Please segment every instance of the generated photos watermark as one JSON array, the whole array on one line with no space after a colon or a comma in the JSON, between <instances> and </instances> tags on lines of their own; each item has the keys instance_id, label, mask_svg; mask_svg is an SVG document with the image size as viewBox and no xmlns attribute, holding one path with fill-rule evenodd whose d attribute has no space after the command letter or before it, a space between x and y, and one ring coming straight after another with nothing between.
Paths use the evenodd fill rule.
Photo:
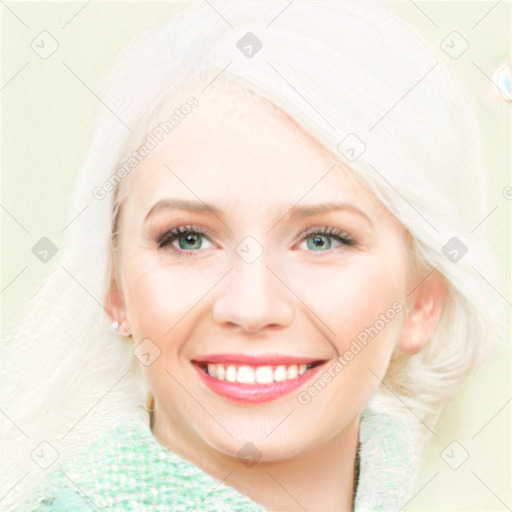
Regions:
<instances>
[{"instance_id":1,"label":"generated photos watermark","mask_svg":"<svg viewBox=\"0 0 512 512\"><path fill-rule=\"evenodd\" d=\"M161 122L151 130L137 150L132 152L131 154L103 184L95 187L92 192L93 197L98 200L103 200L114 190L121 180L130 174L142 160L150 154L164 139L169 134L198 106L199 102L193 95L186 100L186 102L175 108L168 119Z\"/></svg>"},{"instance_id":2,"label":"generated photos watermark","mask_svg":"<svg viewBox=\"0 0 512 512\"><path fill-rule=\"evenodd\" d=\"M395 301L385 312L380 314L377 320L370 326L361 331L351 342L350 346L342 355L338 356L337 360L321 373L307 389L300 392L297 396L298 402L302 405L308 405L336 376L340 374L347 365L367 346L369 341L377 336L396 316L399 313L403 310L403 306L399 301Z\"/></svg>"}]
</instances>

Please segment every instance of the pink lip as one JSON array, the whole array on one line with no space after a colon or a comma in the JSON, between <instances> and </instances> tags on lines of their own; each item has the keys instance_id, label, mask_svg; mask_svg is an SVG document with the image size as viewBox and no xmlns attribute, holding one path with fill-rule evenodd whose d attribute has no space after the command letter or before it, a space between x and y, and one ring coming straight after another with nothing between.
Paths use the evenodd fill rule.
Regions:
<instances>
[{"instance_id":1,"label":"pink lip","mask_svg":"<svg viewBox=\"0 0 512 512\"><path fill-rule=\"evenodd\" d=\"M229 364L253 366L261 366L266 365L270 366L289 365L311 364L323 361L318 359L301 357L288 356L272 354L255 355L239 354L213 354L211 355L198 357L193 359L193 362L204 364L210 363L219 364Z\"/></svg>"},{"instance_id":2,"label":"pink lip","mask_svg":"<svg viewBox=\"0 0 512 512\"><path fill-rule=\"evenodd\" d=\"M230 356L210 356L193 361L193 365L199 376L209 389L220 396L240 403L253 404L267 402L277 399L299 388L319 371L325 361L314 360L302 358L276 356L272 357L258 357L242 355ZM206 362L254 366L265 365L273 366L280 365L304 364L321 363L294 379L266 384L244 384L219 380L207 374L201 367Z\"/></svg>"}]
</instances>

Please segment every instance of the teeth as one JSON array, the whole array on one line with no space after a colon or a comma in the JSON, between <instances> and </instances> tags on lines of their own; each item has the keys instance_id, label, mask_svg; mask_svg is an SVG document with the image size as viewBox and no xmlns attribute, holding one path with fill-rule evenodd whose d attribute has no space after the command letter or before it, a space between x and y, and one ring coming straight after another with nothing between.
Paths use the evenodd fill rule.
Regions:
<instances>
[{"instance_id":1,"label":"teeth","mask_svg":"<svg viewBox=\"0 0 512 512\"><path fill-rule=\"evenodd\" d=\"M298 375L298 369L297 365L292 365L287 368L287 378L288 380L296 378Z\"/></svg>"},{"instance_id":2,"label":"teeth","mask_svg":"<svg viewBox=\"0 0 512 512\"><path fill-rule=\"evenodd\" d=\"M255 382L255 373L253 369L247 366L241 366L238 370L237 375L237 379L236 379L238 383L250 384L254 384Z\"/></svg>"},{"instance_id":3,"label":"teeth","mask_svg":"<svg viewBox=\"0 0 512 512\"><path fill-rule=\"evenodd\" d=\"M287 376L286 367L284 366L278 366L274 372L274 379L277 383L278 382L286 380L286 374Z\"/></svg>"},{"instance_id":4,"label":"teeth","mask_svg":"<svg viewBox=\"0 0 512 512\"><path fill-rule=\"evenodd\" d=\"M227 368L225 376L225 380L229 382L235 382L237 377L237 371L235 366L231 365L230 364Z\"/></svg>"},{"instance_id":5,"label":"teeth","mask_svg":"<svg viewBox=\"0 0 512 512\"><path fill-rule=\"evenodd\" d=\"M210 364L208 364L207 370L208 368L208 373L213 377L217 377L217 369L216 365Z\"/></svg>"},{"instance_id":6,"label":"teeth","mask_svg":"<svg viewBox=\"0 0 512 512\"><path fill-rule=\"evenodd\" d=\"M209 375L219 380L244 384L270 384L273 382L280 382L297 378L305 373L309 368L307 364L285 366L281 365L276 367L266 366L253 367L244 365L238 367L235 365L227 365L208 363L206 366L206 370Z\"/></svg>"},{"instance_id":7,"label":"teeth","mask_svg":"<svg viewBox=\"0 0 512 512\"><path fill-rule=\"evenodd\" d=\"M272 369L270 366L264 366L256 368L255 377L256 382L262 384L271 383L274 381L274 377Z\"/></svg>"}]
</instances>

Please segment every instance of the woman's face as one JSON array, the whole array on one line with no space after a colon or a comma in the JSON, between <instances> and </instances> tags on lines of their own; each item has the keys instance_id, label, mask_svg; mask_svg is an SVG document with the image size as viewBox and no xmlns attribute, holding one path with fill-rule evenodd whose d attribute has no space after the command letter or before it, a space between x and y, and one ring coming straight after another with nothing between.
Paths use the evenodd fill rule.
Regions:
<instances>
[{"instance_id":1,"label":"woman's face","mask_svg":"<svg viewBox=\"0 0 512 512\"><path fill-rule=\"evenodd\" d=\"M234 456L249 442L257 447L263 460L280 460L296 456L335 437L354 424L383 377L404 322L403 310L411 281L403 228L375 197L338 166L332 157L280 111L231 91L212 87L197 96L199 105L142 160L132 177L120 219L119 268L123 299L122 318L133 336L142 368L155 399L156 430L163 439L179 432L197 446Z\"/></svg>"}]
</instances>

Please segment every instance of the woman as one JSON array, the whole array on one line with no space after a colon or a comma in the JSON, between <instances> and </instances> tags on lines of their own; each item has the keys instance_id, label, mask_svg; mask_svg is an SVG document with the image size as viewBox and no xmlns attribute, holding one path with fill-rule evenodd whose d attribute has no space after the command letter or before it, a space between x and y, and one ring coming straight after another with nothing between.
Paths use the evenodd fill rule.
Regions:
<instances>
[{"instance_id":1,"label":"woman","mask_svg":"<svg viewBox=\"0 0 512 512\"><path fill-rule=\"evenodd\" d=\"M70 227L60 264L31 302L6 344L6 410L15 415L31 443L14 428L7 436L5 461L21 479L2 501L4 510L399 510L410 500L422 454L443 405L503 335L506 315L503 301L475 269L489 269L493 263L484 225L475 236L469 230L489 212L481 193L486 181L474 109L457 78L407 24L380 6L345 2L296 2L276 18L273 3L244 2L232 27L205 3L192 3L164 24L135 38L118 58L105 86L105 109L101 111L92 143L76 181L70 204L93 203ZM18 369L30 367L31 382Z\"/></svg>"}]
</instances>

